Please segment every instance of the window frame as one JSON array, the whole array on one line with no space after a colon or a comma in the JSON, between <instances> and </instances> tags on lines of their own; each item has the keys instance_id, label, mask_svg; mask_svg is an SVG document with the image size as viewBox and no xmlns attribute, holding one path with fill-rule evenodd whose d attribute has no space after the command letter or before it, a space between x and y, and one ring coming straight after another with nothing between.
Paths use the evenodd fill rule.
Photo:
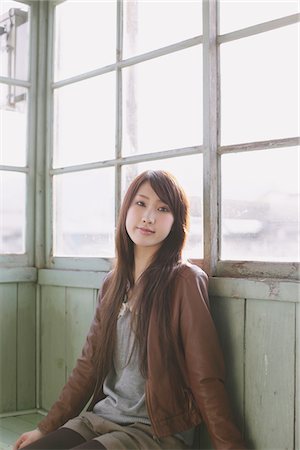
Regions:
<instances>
[{"instance_id":1,"label":"window frame","mask_svg":"<svg viewBox=\"0 0 300 450\"><path fill-rule=\"evenodd\" d=\"M266 261L238 261L220 260L221 218L221 168L220 161L223 154L235 152L254 151L260 149L271 149L299 145L300 138L296 137L223 146L220 145L220 75L219 66L221 45L230 41L254 35L299 22L300 15L296 14L265 22L232 32L220 35L218 29L219 0L203 0L203 35L123 60L122 55L122 1L117 0L117 34L116 63L60 81L53 82L53 59L54 15L55 7L65 0L57 0L49 3L48 16L49 22L48 45L47 102L47 147L46 157L47 161L46 190L46 267L52 269L110 270L114 258L88 257L53 257L52 252L53 227L52 200L52 181L54 175L106 167L115 167L115 191L116 219L120 208L121 196L121 169L122 165L168 158L175 156L203 154L203 214L204 220L203 229L204 255L203 259L191 259L191 261L201 266L211 276L244 277L264 277L298 279L300 263L296 262L286 263ZM203 144L198 146L125 157L121 157L122 119L121 115L122 89L122 68L195 45L203 45ZM53 121L53 91L57 88L112 71L116 71L116 150L114 159L53 169L52 164L52 142L51 125Z\"/></svg>"},{"instance_id":2,"label":"window frame","mask_svg":"<svg viewBox=\"0 0 300 450\"><path fill-rule=\"evenodd\" d=\"M222 146L220 142L220 120L221 116L220 111L220 73L219 69L220 53L220 48L222 44L273 30L300 22L300 14L294 14L276 19L261 23L228 33L220 34L217 30L217 34L214 38L216 42L218 55L217 72L216 77L218 81L217 122L217 148L216 150L218 162L218 221L218 257L214 258L217 262L214 268L214 276L244 277L261 277L299 279L300 275L300 262L294 262L254 261L228 260L222 260L219 258L220 252L221 230L221 156L224 154L245 152L261 150L271 150L277 148L300 146L300 136L280 139L272 139L264 141L237 144ZM217 16L219 16L219 0L213 2L209 2L212 8L215 8ZM217 17L217 23L221 23Z\"/></svg>"},{"instance_id":3,"label":"window frame","mask_svg":"<svg viewBox=\"0 0 300 450\"><path fill-rule=\"evenodd\" d=\"M27 102L27 132L26 155L26 164L24 167L7 165L0 165L0 170L6 172L22 173L26 175L26 196L25 219L25 252L21 254L5 253L0 253L0 267L5 267L9 268L20 267L33 266L35 259L35 197L35 168L36 140L35 131L36 109L37 57L36 47L37 43L38 11L38 4L33 0L16 0L20 3L27 4L30 8L30 22L28 80L24 80L0 76L0 84L19 86L26 88L28 93Z\"/></svg>"}]
</instances>

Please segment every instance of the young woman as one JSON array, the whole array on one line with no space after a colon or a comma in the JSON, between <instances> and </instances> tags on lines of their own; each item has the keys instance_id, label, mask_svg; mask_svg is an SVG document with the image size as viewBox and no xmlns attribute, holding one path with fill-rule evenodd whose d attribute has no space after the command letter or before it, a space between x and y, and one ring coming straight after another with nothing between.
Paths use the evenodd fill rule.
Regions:
<instances>
[{"instance_id":1,"label":"young woman","mask_svg":"<svg viewBox=\"0 0 300 450\"><path fill-rule=\"evenodd\" d=\"M35 430L23 434L15 444L14 450L22 448L33 449L182 449L191 448L196 427L204 420L215 449L246 449L240 433L233 421L227 396L224 386L224 364L215 328L209 309L207 289L207 276L199 267L182 261L182 250L185 242L188 224L188 204L185 194L173 176L163 171L145 171L134 180L126 193L120 213L116 235L116 261L114 269L106 277L101 290L95 315L81 355L58 400ZM81 412L90 399L87 412Z\"/></svg>"}]
</instances>

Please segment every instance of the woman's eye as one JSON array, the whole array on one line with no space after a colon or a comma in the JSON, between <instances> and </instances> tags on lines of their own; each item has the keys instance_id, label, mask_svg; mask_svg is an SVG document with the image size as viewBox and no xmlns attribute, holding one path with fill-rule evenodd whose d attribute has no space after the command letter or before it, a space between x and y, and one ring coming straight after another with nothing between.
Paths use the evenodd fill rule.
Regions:
<instances>
[{"instance_id":1,"label":"woman's eye","mask_svg":"<svg viewBox=\"0 0 300 450\"><path fill-rule=\"evenodd\" d=\"M139 206L145 206L145 203L142 201L138 201L135 203Z\"/></svg>"},{"instance_id":2,"label":"woman's eye","mask_svg":"<svg viewBox=\"0 0 300 450\"><path fill-rule=\"evenodd\" d=\"M169 212L169 208L167 207L161 207L160 206L159 211L165 212Z\"/></svg>"}]
</instances>

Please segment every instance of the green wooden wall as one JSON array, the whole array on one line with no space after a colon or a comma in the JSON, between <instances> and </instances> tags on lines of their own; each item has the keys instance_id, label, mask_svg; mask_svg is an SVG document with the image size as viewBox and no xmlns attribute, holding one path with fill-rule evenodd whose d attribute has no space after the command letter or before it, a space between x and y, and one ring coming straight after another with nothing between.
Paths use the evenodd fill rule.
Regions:
<instances>
[{"instance_id":1,"label":"green wooden wall","mask_svg":"<svg viewBox=\"0 0 300 450\"><path fill-rule=\"evenodd\" d=\"M36 404L36 313L36 287L34 283L1 283L0 286L0 413L21 410L26 410L35 408Z\"/></svg>"},{"instance_id":2,"label":"green wooden wall","mask_svg":"<svg viewBox=\"0 0 300 450\"><path fill-rule=\"evenodd\" d=\"M212 308L226 359L227 371L227 383L239 424L244 431L250 448L261 449L294 449L295 379L295 304L288 302L269 301L257 299L233 299L220 297L212 299Z\"/></svg>"},{"instance_id":3,"label":"green wooden wall","mask_svg":"<svg viewBox=\"0 0 300 450\"><path fill-rule=\"evenodd\" d=\"M80 354L92 318L96 303L97 295L96 289L69 288L58 286L42 286L41 317L41 366L40 364L41 388L41 408L48 410L53 402L58 396L61 387L65 382L75 364L77 358Z\"/></svg>"},{"instance_id":4,"label":"green wooden wall","mask_svg":"<svg viewBox=\"0 0 300 450\"><path fill-rule=\"evenodd\" d=\"M300 320L298 286L296 282L277 281L273 282L229 279L212 279L210 285L211 306L224 352L227 369L227 385L238 424L245 434L249 448L271 450L294 450L299 448L299 324ZM40 409L48 410L57 397L79 355L94 312L98 288L105 274L91 273L81 279L72 272L42 270L38 279L37 325L35 321L36 308L34 283L6 283L0 285L0 319L1 341L0 354L1 368L0 373L1 393L0 412L14 411L35 407L35 386L40 394L36 404ZM201 448L212 448L204 428L201 435ZM36 331L38 335L38 372L35 380L35 335Z\"/></svg>"}]
</instances>

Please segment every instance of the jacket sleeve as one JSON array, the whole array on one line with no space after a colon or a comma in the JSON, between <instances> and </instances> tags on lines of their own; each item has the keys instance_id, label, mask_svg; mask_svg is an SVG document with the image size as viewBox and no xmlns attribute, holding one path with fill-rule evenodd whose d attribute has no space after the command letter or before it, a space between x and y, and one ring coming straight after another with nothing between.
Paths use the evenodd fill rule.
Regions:
<instances>
[{"instance_id":1,"label":"jacket sleeve","mask_svg":"<svg viewBox=\"0 0 300 450\"><path fill-rule=\"evenodd\" d=\"M214 323L210 313L207 287L208 283L208 276L200 269L195 267L183 275L178 286L181 298L181 332L189 382L195 400L205 423L213 445L216 450L247 449L240 433L234 422L227 393L224 384L225 373L223 357Z\"/></svg>"},{"instance_id":2,"label":"jacket sleeve","mask_svg":"<svg viewBox=\"0 0 300 450\"><path fill-rule=\"evenodd\" d=\"M78 415L85 406L93 393L96 382L96 374L92 360L96 346L99 327L100 315L100 308L101 300L107 287L107 283L108 277L106 277L99 292L96 310L81 355L77 360L76 364L60 394L59 399L53 404L46 417L38 424L38 428L42 433L47 434L55 430L72 418Z\"/></svg>"}]
</instances>

